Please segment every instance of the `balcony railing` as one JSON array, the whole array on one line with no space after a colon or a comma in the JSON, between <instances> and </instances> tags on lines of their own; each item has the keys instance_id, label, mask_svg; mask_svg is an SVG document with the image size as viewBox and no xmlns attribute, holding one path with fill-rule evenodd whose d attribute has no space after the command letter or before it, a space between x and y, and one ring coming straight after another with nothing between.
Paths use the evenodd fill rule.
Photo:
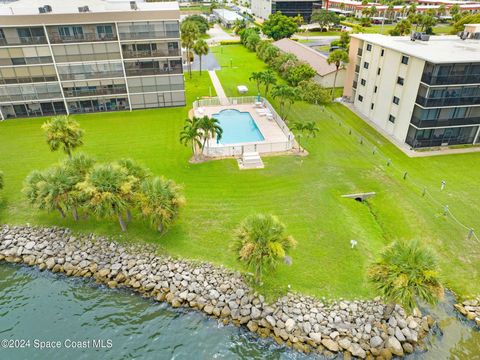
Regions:
<instances>
[{"instance_id":1,"label":"balcony railing","mask_svg":"<svg viewBox=\"0 0 480 360\"><path fill-rule=\"evenodd\" d=\"M146 32L120 32L119 34L121 40L125 40L146 39L170 38L177 38L181 37L179 31L150 31Z\"/></svg>"},{"instance_id":2,"label":"balcony railing","mask_svg":"<svg viewBox=\"0 0 480 360\"><path fill-rule=\"evenodd\" d=\"M426 98L418 95L416 99L416 103L422 106L427 107L455 106L458 105L475 105L480 104L480 97L476 96L458 97L431 98Z\"/></svg>"},{"instance_id":3,"label":"balcony railing","mask_svg":"<svg viewBox=\"0 0 480 360\"><path fill-rule=\"evenodd\" d=\"M456 118L451 118L437 119L429 120L421 119L415 116L412 116L411 123L419 128L440 127L450 126L463 125L473 125L480 124L480 117Z\"/></svg>"},{"instance_id":4,"label":"balcony railing","mask_svg":"<svg viewBox=\"0 0 480 360\"><path fill-rule=\"evenodd\" d=\"M29 37L18 37L0 38L0 46L17 45L21 45L42 44L46 44L47 40L45 36L33 36Z\"/></svg>"},{"instance_id":5,"label":"balcony railing","mask_svg":"<svg viewBox=\"0 0 480 360\"><path fill-rule=\"evenodd\" d=\"M363 52L363 49L362 48L358 48L357 53L358 56L362 56Z\"/></svg>"},{"instance_id":6,"label":"balcony railing","mask_svg":"<svg viewBox=\"0 0 480 360\"><path fill-rule=\"evenodd\" d=\"M61 91L57 93L43 93L29 94L7 95L0 96L0 102L19 101L25 101L41 99L61 99L62 97Z\"/></svg>"},{"instance_id":7,"label":"balcony railing","mask_svg":"<svg viewBox=\"0 0 480 360\"><path fill-rule=\"evenodd\" d=\"M89 54L67 55L55 55L55 59L57 63L66 62L90 61L117 60L121 58L120 52L112 52L110 53L99 53Z\"/></svg>"},{"instance_id":8,"label":"balcony railing","mask_svg":"<svg viewBox=\"0 0 480 360\"><path fill-rule=\"evenodd\" d=\"M179 48L174 50L162 50L142 51L138 51L124 50L123 53L123 57L126 58L138 58L157 57L176 56L180 56L180 52Z\"/></svg>"},{"instance_id":9,"label":"balcony railing","mask_svg":"<svg viewBox=\"0 0 480 360\"><path fill-rule=\"evenodd\" d=\"M353 81L353 86L352 86L355 90L357 88L358 82L357 81Z\"/></svg>"},{"instance_id":10,"label":"balcony railing","mask_svg":"<svg viewBox=\"0 0 480 360\"><path fill-rule=\"evenodd\" d=\"M104 89L88 90L68 90L64 89L65 98L66 97L81 97L90 96L105 95L126 94L127 92L126 87L119 87L117 88Z\"/></svg>"},{"instance_id":11,"label":"balcony railing","mask_svg":"<svg viewBox=\"0 0 480 360\"><path fill-rule=\"evenodd\" d=\"M69 105L69 109L70 113L78 113L99 112L103 112L116 111L127 110L129 109L128 102L125 98L123 104L118 104L108 106L105 104L101 104L97 105L93 104L90 106L78 106L75 104L70 103Z\"/></svg>"},{"instance_id":12,"label":"balcony railing","mask_svg":"<svg viewBox=\"0 0 480 360\"><path fill-rule=\"evenodd\" d=\"M443 137L423 140L415 139L411 139L407 138L406 143L410 145L414 148L434 147L443 146L448 146L464 144L473 144L475 137L473 136L465 136L461 135L456 137Z\"/></svg>"},{"instance_id":13,"label":"balcony railing","mask_svg":"<svg viewBox=\"0 0 480 360\"><path fill-rule=\"evenodd\" d=\"M81 80L88 79L109 78L122 77L124 76L123 71L119 70L120 71L100 72L76 73L74 73L60 74L61 79L64 80Z\"/></svg>"},{"instance_id":14,"label":"balcony railing","mask_svg":"<svg viewBox=\"0 0 480 360\"><path fill-rule=\"evenodd\" d=\"M82 42L105 41L112 41L117 40L117 36L114 34L108 34L88 33L80 34L69 36L61 35L58 33L49 33L50 42L55 44L58 43L67 43Z\"/></svg>"},{"instance_id":15,"label":"balcony railing","mask_svg":"<svg viewBox=\"0 0 480 360\"><path fill-rule=\"evenodd\" d=\"M465 84L480 83L480 74L462 75L435 76L427 74L423 74L421 81L427 84L432 85L437 85L460 84Z\"/></svg>"},{"instance_id":16,"label":"balcony railing","mask_svg":"<svg viewBox=\"0 0 480 360\"><path fill-rule=\"evenodd\" d=\"M356 65L355 68L355 73L359 73L360 69L360 65Z\"/></svg>"},{"instance_id":17,"label":"balcony railing","mask_svg":"<svg viewBox=\"0 0 480 360\"><path fill-rule=\"evenodd\" d=\"M182 69L183 68L180 67L176 68L167 68L163 69L157 68L126 68L126 72L127 76L134 76L155 75L180 74L182 74Z\"/></svg>"},{"instance_id":18,"label":"balcony railing","mask_svg":"<svg viewBox=\"0 0 480 360\"><path fill-rule=\"evenodd\" d=\"M0 84L14 84L25 83L46 82L50 82L57 81L57 77L55 76L39 76L35 77L28 77L4 78L0 78Z\"/></svg>"}]
</instances>

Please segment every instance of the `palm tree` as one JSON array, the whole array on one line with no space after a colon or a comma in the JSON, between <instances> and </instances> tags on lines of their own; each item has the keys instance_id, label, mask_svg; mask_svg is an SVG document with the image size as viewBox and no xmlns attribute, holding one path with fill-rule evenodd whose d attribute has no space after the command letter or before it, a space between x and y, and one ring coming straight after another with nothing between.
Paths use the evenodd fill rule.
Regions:
<instances>
[{"instance_id":1,"label":"palm tree","mask_svg":"<svg viewBox=\"0 0 480 360\"><path fill-rule=\"evenodd\" d=\"M223 130L219 124L218 119L211 117L205 116L199 120L198 128L201 133L202 139L203 139L201 148L203 153L206 143L209 138L217 138L217 142L222 138Z\"/></svg>"},{"instance_id":2,"label":"palm tree","mask_svg":"<svg viewBox=\"0 0 480 360\"><path fill-rule=\"evenodd\" d=\"M255 280L258 284L261 282L263 271L269 269L274 269L280 260L290 260L287 256L289 250L295 247L296 242L292 236L285 234L285 225L279 221L277 217L270 215L257 214L247 217L239 226L235 232L235 239L233 243L233 249L237 254L240 261L245 263L249 269L254 271Z\"/></svg>"},{"instance_id":3,"label":"palm tree","mask_svg":"<svg viewBox=\"0 0 480 360\"><path fill-rule=\"evenodd\" d=\"M334 93L336 85L336 81L339 69L342 65L342 67L349 62L349 59L348 54L345 50L339 49L337 49L330 53L327 59L327 63L330 64L334 64L336 68L334 79L333 87L331 92L332 98L333 100L334 98Z\"/></svg>"},{"instance_id":4,"label":"palm tree","mask_svg":"<svg viewBox=\"0 0 480 360\"><path fill-rule=\"evenodd\" d=\"M443 297L444 291L439 278L438 262L432 251L428 248L424 247L417 241L409 242L395 242L384 250L381 254L380 260L370 265L368 272L369 279L386 301L401 304L409 313L417 307L417 301L422 301L433 305L437 303L439 299Z\"/></svg>"},{"instance_id":5,"label":"palm tree","mask_svg":"<svg viewBox=\"0 0 480 360\"><path fill-rule=\"evenodd\" d=\"M260 94L260 86L262 82L263 78L263 73L261 72L252 72L250 77L249 78L250 81L254 81L256 84L258 94L259 92Z\"/></svg>"},{"instance_id":6,"label":"palm tree","mask_svg":"<svg viewBox=\"0 0 480 360\"><path fill-rule=\"evenodd\" d=\"M203 39L199 39L194 45L193 50L195 54L199 57L200 71L200 76L202 72L202 56L206 55L209 53L209 49L208 45Z\"/></svg>"},{"instance_id":7,"label":"palm tree","mask_svg":"<svg viewBox=\"0 0 480 360\"><path fill-rule=\"evenodd\" d=\"M186 119L184 127L180 134L180 141L183 145L188 146L186 145L191 144L193 156L196 160L197 154L196 149L202 146L201 137L198 126L201 118L194 117L191 119Z\"/></svg>"},{"instance_id":8,"label":"palm tree","mask_svg":"<svg viewBox=\"0 0 480 360\"><path fill-rule=\"evenodd\" d=\"M189 71L190 78L192 78L192 74L190 57L191 51L200 33L197 25L192 21L186 21L182 23L181 30L181 40L182 44L186 49L187 56L187 60Z\"/></svg>"},{"instance_id":9,"label":"palm tree","mask_svg":"<svg viewBox=\"0 0 480 360\"><path fill-rule=\"evenodd\" d=\"M277 81L275 74L272 69L268 69L264 71L263 70L262 75L260 81L264 86L265 88L264 97L267 98L270 86L272 85L276 85Z\"/></svg>"},{"instance_id":10,"label":"palm tree","mask_svg":"<svg viewBox=\"0 0 480 360\"><path fill-rule=\"evenodd\" d=\"M85 204L86 208L99 218L117 218L123 231L128 230L123 216L131 203L130 201L133 197L133 190L136 180L133 176L129 176L125 168L117 164L97 164L91 170L84 181L77 185L79 190L83 192L86 200Z\"/></svg>"},{"instance_id":11,"label":"palm tree","mask_svg":"<svg viewBox=\"0 0 480 360\"><path fill-rule=\"evenodd\" d=\"M311 122L301 123L294 123L292 127L292 128L296 133L296 137L300 137L299 138L304 136L308 138L314 138L320 130L319 129L314 121L309 121Z\"/></svg>"},{"instance_id":12,"label":"palm tree","mask_svg":"<svg viewBox=\"0 0 480 360\"><path fill-rule=\"evenodd\" d=\"M22 191L26 197L30 204L34 205L41 208L40 203L44 200L40 198L40 188L41 184L45 182L45 173L37 170L33 170L35 171L30 172L28 176L26 177Z\"/></svg>"},{"instance_id":13,"label":"palm tree","mask_svg":"<svg viewBox=\"0 0 480 360\"><path fill-rule=\"evenodd\" d=\"M139 195L139 206L142 213L146 218L148 218L152 226L160 232L162 232L171 225L178 215L180 207L184 205L185 201L183 197L180 193L180 187L174 182L161 177L155 177L153 178L148 178L141 183Z\"/></svg>"},{"instance_id":14,"label":"palm tree","mask_svg":"<svg viewBox=\"0 0 480 360\"><path fill-rule=\"evenodd\" d=\"M49 145L51 151L55 151L62 147L64 152L70 157L72 156L72 151L83 144L82 138L85 132L80 127L78 122L66 116L56 116L43 124L42 128L45 132L47 144Z\"/></svg>"},{"instance_id":15,"label":"palm tree","mask_svg":"<svg viewBox=\"0 0 480 360\"><path fill-rule=\"evenodd\" d=\"M128 175L136 179L136 180L132 182L132 188L130 193L131 197L127 199L130 203L126 210L126 221L131 222L132 218L131 209L136 205L136 201L135 194L139 191L140 183L151 176L149 169L139 164L133 160L128 158L126 159L122 159L116 162L117 164L125 169Z\"/></svg>"},{"instance_id":16,"label":"palm tree","mask_svg":"<svg viewBox=\"0 0 480 360\"><path fill-rule=\"evenodd\" d=\"M291 87L284 84L275 85L272 90L272 95L274 99L278 99L279 103L280 111L280 115L285 122L290 108L297 99L298 99L299 95L297 88Z\"/></svg>"}]
</instances>

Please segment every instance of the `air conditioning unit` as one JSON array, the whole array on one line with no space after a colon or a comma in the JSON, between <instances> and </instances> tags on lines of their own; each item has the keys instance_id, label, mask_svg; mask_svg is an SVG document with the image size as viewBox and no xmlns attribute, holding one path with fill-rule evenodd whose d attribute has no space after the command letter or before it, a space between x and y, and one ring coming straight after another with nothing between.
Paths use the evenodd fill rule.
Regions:
<instances>
[{"instance_id":1,"label":"air conditioning unit","mask_svg":"<svg viewBox=\"0 0 480 360\"><path fill-rule=\"evenodd\" d=\"M40 7L38 8L39 12L40 13L46 13L46 11L44 7Z\"/></svg>"},{"instance_id":2,"label":"air conditioning unit","mask_svg":"<svg viewBox=\"0 0 480 360\"><path fill-rule=\"evenodd\" d=\"M132 10L136 10L138 9L136 1L130 1L130 7Z\"/></svg>"},{"instance_id":3,"label":"air conditioning unit","mask_svg":"<svg viewBox=\"0 0 480 360\"><path fill-rule=\"evenodd\" d=\"M46 10L44 11L48 13L52 12L52 7L49 5L44 5L43 8Z\"/></svg>"},{"instance_id":4,"label":"air conditioning unit","mask_svg":"<svg viewBox=\"0 0 480 360\"><path fill-rule=\"evenodd\" d=\"M87 6L81 6L83 7L78 7L79 12L82 13L89 12L89 7Z\"/></svg>"}]
</instances>

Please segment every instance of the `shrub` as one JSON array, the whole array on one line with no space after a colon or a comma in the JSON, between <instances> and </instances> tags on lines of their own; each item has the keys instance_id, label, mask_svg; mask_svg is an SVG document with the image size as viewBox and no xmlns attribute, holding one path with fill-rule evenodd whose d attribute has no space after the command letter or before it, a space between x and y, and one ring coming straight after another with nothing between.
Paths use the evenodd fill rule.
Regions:
<instances>
[{"instance_id":1,"label":"shrub","mask_svg":"<svg viewBox=\"0 0 480 360\"><path fill-rule=\"evenodd\" d=\"M299 83L300 93L302 100L312 104L326 104L330 102L330 96L328 90L323 87L312 80L307 80Z\"/></svg>"},{"instance_id":2,"label":"shrub","mask_svg":"<svg viewBox=\"0 0 480 360\"><path fill-rule=\"evenodd\" d=\"M221 42L220 40L220 45L234 45L241 44L241 41L239 40L222 40Z\"/></svg>"},{"instance_id":3,"label":"shrub","mask_svg":"<svg viewBox=\"0 0 480 360\"><path fill-rule=\"evenodd\" d=\"M185 22L194 22L197 26L201 34L205 34L208 30L209 28L209 24L207 19L200 15L189 15L182 21Z\"/></svg>"}]
</instances>

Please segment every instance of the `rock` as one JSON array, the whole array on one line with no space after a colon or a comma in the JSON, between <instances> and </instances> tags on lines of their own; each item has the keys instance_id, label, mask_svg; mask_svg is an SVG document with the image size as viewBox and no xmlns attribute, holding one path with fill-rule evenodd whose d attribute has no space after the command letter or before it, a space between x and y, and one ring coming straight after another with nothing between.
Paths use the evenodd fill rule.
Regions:
<instances>
[{"instance_id":1,"label":"rock","mask_svg":"<svg viewBox=\"0 0 480 360\"><path fill-rule=\"evenodd\" d=\"M408 323L408 327L411 329L416 329L418 327L418 323L414 320L413 319Z\"/></svg>"},{"instance_id":2,"label":"rock","mask_svg":"<svg viewBox=\"0 0 480 360\"><path fill-rule=\"evenodd\" d=\"M97 272L97 276L101 278L107 277L108 274L109 276L110 270L106 268L105 268L101 269L101 270Z\"/></svg>"},{"instance_id":3,"label":"rock","mask_svg":"<svg viewBox=\"0 0 480 360\"><path fill-rule=\"evenodd\" d=\"M208 304L209 305L206 305L203 309L204 312L210 315L211 313L212 315L214 307L212 305Z\"/></svg>"},{"instance_id":4,"label":"rock","mask_svg":"<svg viewBox=\"0 0 480 360\"><path fill-rule=\"evenodd\" d=\"M355 357L363 359L366 358L366 353L364 349L358 344L356 343L352 343L350 348L349 350L351 354Z\"/></svg>"},{"instance_id":5,"label":"rock","mask_svg":"<svg viewBox=\"0 0 480 360\"><path fill-rule=\"evenodd\" d=\"M25 249L29 250L33 249L34 245L35 247L35 243L34 241L30 241L26 243L24 247Z\"/></svg>"},{"instance_id":6,"label":"rock","mask_svg":"<svg viewBox=\"0 0 480 360\"><path fill-rule=\"evenodd\" d=\"M322 339L322 337L320 333L310 333L309 336L312 340L313 341L317 344L320 344Z\"/></svg>"},{"instance_id":7,"label":"rock","mask_svg":"<svg viewBox=\"0 0 480 360\"><path fill-rule=\"evenodd\" d=\"M395 333L394 333L396 338L401 342L404 342L406 339L404 335L398 326L395 329Z\"/></svg>"},{"instance_id":8,"label":"rock","mask_svg":"<svg viewBox=\"0 0 480 360\"><path fill-rule=\"evenodd\" d=\"M332 332L331 332L329 336L330 336L330 338L334 340L339 336L339 332L335 331L334 331Z\"/></svg>"},{"instance_id":9,"label":"rock","mask_svg":"<svg viewBox=\"0 0 480 360\"><path fill-rule=\"evenodd\" d=\"M406 342L402 344L402 346L405 352L406 353L408 354L413 352L414 350L413 346L410 343Z\"/></svg>"},{"instance_id":10,"label":"rock","mask_svg":"<svg viewBox=\"0 0 480 360\"><path fill-rule=\"evenodd\" d=\"M376 348L380 347L383 343L383 339L379 336L373 336L370 340L370 345L372 348Z\"/></svg>"},{"instance_id":11,"label":"rock","mask_svg":"<svg viewBox=\"0 0 480 360\"><path fill-rule=\"evenodd\" d=\"M55 264L55 259L53 258L48 258L45 263L47 269L49 269L49 270L53 268Z\"/></svg>"},{"instance_id":12,"label":"rock","mask_svg":"<svg viewBox=\"0 0 480 360\"><path fill-rule=\"evenodd\" d=\"M285 322L285 330L289 333L291 333L296 325L294 320L290 318Z\"/></svg>"},{"instance_id":13,"label":"rock","mask_svg":"<svg viewBox=\"0 0 480 360\"><path fill-rule=\"evenodd\" d=\"M365 333L370 334L372 329L372 325L369 323L366 324L364 329Z\"/></svg>"},{"instance_id":14,"label":"rock","mask_svg":"<svg viewBox=\"0 0 480 360\"><path fill-rule=\"evenodd\" d=\"M399 356L403 356L404 352L402 347L400 343L395 337L391 336L386 340L385 344L385 348L387 348L391 350L392 354Z\"/></svg>"},{"instance_id":15,"label":"rock","mask_svg":"<svg viewBox=\"0 0 480 360\"><path fill-rule=\"evenodd\" d=\"M247 328L252 332L256 332L258 329L258 324L254 321L249 321L247 324Z\"/></svg>"},{"instance_id":16,"label":"rock","mask_svg":"<svg viewBox=\"0 0 480 360\"><path fill-rule=\"evenodd\" d=\"M276 326L276 322L274 318L272 316L268 315L266 318L266 321L272 326L270 327L274 327Z\"/></svg>"},{"instance_id":17,"label":"rock","mask_svg":"<svg viewBox=\"0 0 480 360\"><path fill-rule=\"evenodd\" d=\"M251 310L250 314L251 318L255 320L260 318L261 316L261 312L258 308L254 307L252 307Z\"/></svg>"},{"instance_id":18,"label":"rock","mask_svg":"<svg viewBox=\"0 0 480 360\"><path fill-rule=\"evenodd\" d=\"M321 341L321 344L330 351L336 353L334 352L338 352L339 348L338 344L334 341L330 339L326 338Z\"/></svg>"},{"instance_id":19,"label":"rock","mask_svg":"<svg viewBox=\"0 0 480 360\"><path fill-rule=\"evenodd\" d=\"M352 342L347 338L343 338L338 341L338 345L342 348L346 350L348 350L352 344Z\"/></svg>"}]
</instances>

